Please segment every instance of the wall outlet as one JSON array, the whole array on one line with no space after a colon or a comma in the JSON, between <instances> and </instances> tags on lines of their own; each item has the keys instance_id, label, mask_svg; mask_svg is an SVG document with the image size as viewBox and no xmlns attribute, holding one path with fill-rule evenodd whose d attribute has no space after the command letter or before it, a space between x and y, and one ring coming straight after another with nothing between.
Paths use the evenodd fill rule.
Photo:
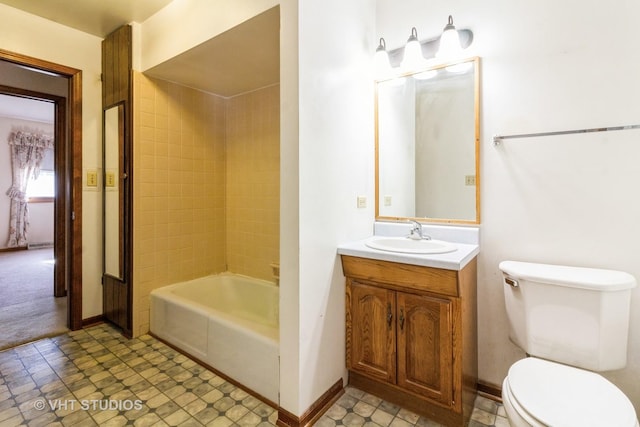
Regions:
<instances>
[{"instance_id":1,"label":"wall outlet","mask_svg":"<svg viewBox=\"0 0 640 427\"><path fill-rule=\"evenodd\" d=\"M357 208L361 209L362 208L366 208L367 204L367 201L365 196L358 196L357 199Z\"/></svg>"},{"instance_id":2,"label":"wall outlet","mask_svg":"<svg viewBox=\"0 0 640 427\"><path fill-rule=\"evenodd\" d=\"M384 206L391 206L392 204L392 196L390 195L385 195L384 198Z\"/></svg>"},{"instance_id":3,"label":"wall outlet","mask_svg":"<svg viewBox=\"0 0 640 427\"><path fill-rule=\"evenodd\" d=\"M88 170L87 173L86 185L89 187L97 187L98 183L97 172L96 170Z\"/></svg>"},{"instance_id":4,"label":"wall outlet","mask_svg":"<svg viewBox=\"0 0 640 427\"><path fill-rule=\"evenodd\" d=\"M476 182L476 178L475 175L466 175L465 178L465 185L470 186L475 186Z\"/></svg>"}]
</instances>

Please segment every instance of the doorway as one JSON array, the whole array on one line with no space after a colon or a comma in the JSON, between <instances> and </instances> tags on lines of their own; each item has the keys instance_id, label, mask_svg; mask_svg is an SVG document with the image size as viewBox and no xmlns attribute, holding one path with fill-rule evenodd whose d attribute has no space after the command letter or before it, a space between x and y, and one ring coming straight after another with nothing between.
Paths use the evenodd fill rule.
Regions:
<instances>
[{"instance_id":1,"label":"doorway","mask_svg":"<svg viewBox=\"0 0 640 427\"><path fill-rule=\"evenodd\" d=\"M30 89L30 78L25 78L22 85L0 86L0 92L30 99L38 99L54 103L55 107L55 165L54 242L53 249L55 261L54 276L54 292L57 297L66 295L67 311L67 327L72 330L80 329L82 325L82 126L82 116L81 71L69 67L6 51L0 49L0 65L5 66L13 66L38 75L54 77L62 80L65 85L66 96L52 95ZM2 72L2 78L7 77Z\"/></svg>"}]
</instances>

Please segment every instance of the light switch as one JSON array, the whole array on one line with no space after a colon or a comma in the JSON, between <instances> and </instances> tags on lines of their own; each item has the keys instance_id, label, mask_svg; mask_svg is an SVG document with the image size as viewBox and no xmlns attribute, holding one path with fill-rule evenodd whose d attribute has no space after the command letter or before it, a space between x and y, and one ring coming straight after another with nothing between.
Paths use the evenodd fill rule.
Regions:
<instances>
[{"instance_id":1,"label":"light switch","mask_svg":"<svg viewBox=\"0 0 640 427\"><path fill-rule=\"evenodd\" d=\"M357 208L361 209L362 208L366 208L366 197L364 196L358 196L357 199Z\"/></svg>"},{"instance_id":2,"label":"light switch","mask_svg":"<svg viewBox=\"0 0 640 427\"><path fill-rule=\"evenodd\" d=\"M384 206L391 206L392 204L392 196L390 195L385 195L384 198Z\"/></svg>"},{"instance_id":3,"label":"light switch","mask_svg":"<svg viewBox=\"0 0 640 427\"><path fill-rule=\"evenodd\" d=\"M465 185L470 186L474 186L476 183L476 179L475 175L466 175L465 178Z\"/></svg>"},{"instance_id":4,"label":"light switch","mask_svg":"<svg viewBox=\"0 0 640 427\"><path fill-rule=\"evenodd\" d=\"M105 183L106 187L115 187L115 180L116 182L115 173L112 171L107 171L105 177Z\"/></svg>"},{"instance_id":5,"label":"light switch","mask_svg":"<svg viewBox=\"0 0 640 427\"><path fill-rule=\"evenodd\" d=\"M89 170L88 172L87 170L87 184L85 184L89 187L97 187L98 183L97 176L97 171L93 170Z\"/></svg>"}]
</instances>

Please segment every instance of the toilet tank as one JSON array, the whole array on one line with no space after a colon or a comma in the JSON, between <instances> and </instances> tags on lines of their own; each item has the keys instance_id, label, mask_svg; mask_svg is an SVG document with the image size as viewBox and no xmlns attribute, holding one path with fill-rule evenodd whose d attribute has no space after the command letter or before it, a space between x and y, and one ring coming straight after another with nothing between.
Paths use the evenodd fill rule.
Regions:
<instances>
[{"instance_id":1,"label":"toilet tank","mask_svg":"<svg viewBox=\"0 0 640 427\"><path fill-rule=\"evenodd\" d=\"M502 261L499 266L503 274L503 284L506 308L510 326L510 339L529 355L595 371L603 371L623 368L626 364L631 290L637 285L634 277L627 273L618 271L511 261Z\"/></svg>"}]
</instances>

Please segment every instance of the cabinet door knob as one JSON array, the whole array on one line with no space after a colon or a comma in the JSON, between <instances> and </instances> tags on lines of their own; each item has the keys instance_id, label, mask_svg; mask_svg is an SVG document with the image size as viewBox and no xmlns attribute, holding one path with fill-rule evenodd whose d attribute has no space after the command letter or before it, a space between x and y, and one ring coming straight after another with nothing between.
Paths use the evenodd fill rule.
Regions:
<instances>
[{"instance_id":1,"label":"cabinet door knob","mask_svg":"<svg viewBox=\"0 0 640 427\"><path fill-rule=\"evenodd\" d=\"M391 327L392 321L393 316L392 313L391 303L388 303L387 308L387 322L389 327Z\"/></svg>"},{"instance_id":2,"label":"cabinet door knob","mask_svg":"<svg viewBox=\"0 0 640 427\"><path fill-rule=\"evenodd\" d=\"M400 312L399 320L400 322L400 329L403 330L404 322L405 320L403 307L402 309L401 307Z\"/></svg>"}]
</instances>

